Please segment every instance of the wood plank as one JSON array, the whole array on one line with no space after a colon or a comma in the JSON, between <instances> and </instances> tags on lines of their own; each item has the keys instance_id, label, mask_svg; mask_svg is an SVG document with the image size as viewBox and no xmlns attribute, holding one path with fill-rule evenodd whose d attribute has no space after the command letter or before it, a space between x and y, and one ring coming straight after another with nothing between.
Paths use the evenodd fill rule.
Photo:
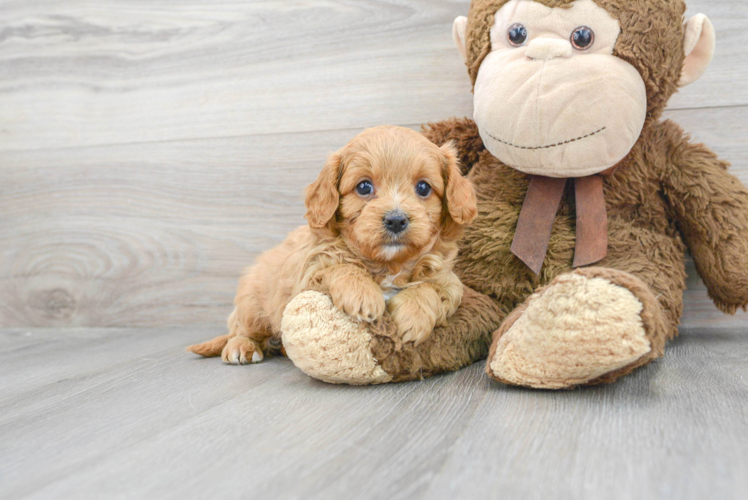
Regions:
<instances>
[{"instance_id":1,"label":"wood plank","mask_svg":"<svg viewBox=\"0 0 748 500\"><path fill-rule=\"evenodd\" d=\"M145 370L169 360L164 358L163 351L169 350L168 358L173 358L175 353L192 343L210 338L219 332L208 328L180 327L162 331L114 328L108 329L75 328L55 329L0 329L0 356L3 360L0 373L4 383L0 389L0 425L5 425L11 417L16 419L26 414L19 412L21 408L33 416L39 410L121 375ZM227 373L207 372L202 374L214 377ZM57 360L57 362L41 362L40 359ZM220 364L209 367L217 368Z\"/></svg>"},{"instance_id":2,"label":"wood plank","mask_svg":"<svg viewBox=\"0 0 748 500\"><path fill-rule=\"evenodd\" d=\"M0 254L1 324L8 326L36 325L105 326L222 323L230 308L239 273L262 251L280 242L291 229L303 223L302 188L316 177L330 149L344 144L352 134L341 132L179 142L166 147L162 144L127 145L66 151L63 155L50 152L9 153L0 171L0 218L4 234L4 253Z\"/></svg>"},{"instance_id":3,"label":"wood plank","mask_svg":"<svg viewBox=\"0 0 748 500\"><path fill-rule=\"evenodd\" d=\"M529 392L493 385L465 431L465 435L481 437L461 440L436 480L430 483L424 498L486 498L499 491L508 498L555 499L601 498L612 499L651 498L726 498L738 500L748 495L748 479L742 471L748 467L745 445L748 440L748 406L738 402L746 392L745 367L748 343L745 335L699 334L694 332L670 344L665 358L612 386L586 389L574 394Z\"/></svg>"},{"instance_id":4,"label":"wood plank","mask_svg":"<svg viewBox=\"0 0 748 500\"><path fill-rule=\"evenodd\" d=\"M1 84L0 123L7 124L0 149L25 149L280 133L355 128L384 123L416 123L449 115L455 96L468 108L471 96L462 65L451 41L451 21L468 4L438 0L409 0L402 2L320 0L289 3L276 0L259 2L164 2L153 4L132 1L85 6L63 1L35 3L12 2L3 8L5 25L14 35L0 50L0 73L12 76ZM446 60L458 70L448 75L442 62ZM450 92L456 85L461 92Z\"/></svg>"},{"instance_id":5,"label":"wood plank","mask_svg":"<svg viewBox=\"0 0 748 500\"><path fill-rule=\"evenodd\" d=\"M411 471L427 470L447 454L458 433L444 435L441 430L456 425L471 410L471 394L482 382L469 371L435 378L420 385L392 385L362 391L349 387L333 387L307 378L286 359L277 359L251 367L228 367L216 360L200 360L172 344L189 340L178 330L165 331L144 330L138 342L153 347L147 354L150 364L118 357L117 342L109 341L106 349L70 334L73 340L64 354L80 351L84 356L112 361L110 369L99 369L62 379L62 390L71 393L59 398L53 380L33 390L20 386L11 395L17 401L11 408L3 404L2 429L13 429L12 434L3 434L0 473L6 479L0 487L4 497L59 495L53 491L75 475L86 474L111 456L118 455L122 466L135 458L128 466L138 467L137 449L145 443L155 444L186 429L190 436L171 451L182 458L170 462L188 491L193 480L197 480L199 489L230 494L248 479L231 471L235 484L221 486L207 479L225 469L223 447L239 454L228 460L246 470L256 470L262 477L262 488L269 490L279 487L314 490L314 484L331 469L343 470L351 466L344 455L352 451L357 453L382 446L382 436L389 442L405 438L429 449L430 459L410 466ZM156 495L171 496L176 493L162 475L145 474L142 479ZM105 486L104 496L116 490L139 494L130 488L136 475L124 475ZM58 351L37 354L36 360L25 364L27 371L62 353ZM393 457L380 450L371 457L371 464L389 465ZM216 456L198 466L186 456L192 453ZM422 428L408 423L413 419L431 419L438 425ZM121 331L107 328L104 335L118 337ZM297 480L291 484L284 480L293 469ZM75 358L65 365L79 371ZM435 406L441 409L440 415L429 417ZM38 470L46 470L42 478L38 478ZM365 475L365 467L355 475ZM99 494L89 490L84 496Z\"/></svg>"},{"instance_id":6,"label":"wood plank","mask_svg":"<svg viewBox=\"0 0 748 500\"><path fill-rule=\"evenodd\" d=\"M53 150L6 152L0 169L0 224L4 235L0 263L0 326L148 326L222 323L230 311L238 274L262 251L282 241L289 230L303 223L302 189L316 177L328 152L345 144L357 131L336 131ZM733 171L748 184L748 119L744 108L669 111L667 115L735 164ZM697 279L690 280L685 321L745 321L746 316L724 317L711 303Z\"/></svg>"},{"instance_id":7,"label":"wood plank","mask_svg":"<svg viewBox=\"0 0 748 500\"><path fill-rule=\"evenodd\" d=\"M0 330L0 339L15 338L15 350L0 353L0 377L17 373L11 388L0 388L0 498L200 498L209 497L264 498L492 498L617 498L741 499L748 495L746 443L748 439L748 336L737 328L687 332L669 345L666 357L613 385L562 392L519 390L493 382L484 375L482 362L456 373L417 382L363 388L327 385L308 378L284 359L272 359L255 366L231 367L214 360L200 360L182 351L183 344L213 335L207 329L103 329Z\"/></svg>"},{"instance_id":8,"label":"wood plank","mask_svg":"<svg viewBox=\"0 0 748 500\"><path fill-rule=\"evenodd\" d=\"M112 3L59 0L3 0L0 32L0 151L67 147L362 128L386 123L411 125L472 113L472 98L467 73L450 37L453 18L467 13L468 0L419 0L383 1L307 0L291 4L281 0L254 2L161 1L157 3L129 0ZM748 43L748 4L735 0L692 0L690 12L704 11L715 21L719 46L713 65L703 79L675 96L670 106L678 108L748 105L748 65L744 48Z\"/></svg>"}]
</instances>

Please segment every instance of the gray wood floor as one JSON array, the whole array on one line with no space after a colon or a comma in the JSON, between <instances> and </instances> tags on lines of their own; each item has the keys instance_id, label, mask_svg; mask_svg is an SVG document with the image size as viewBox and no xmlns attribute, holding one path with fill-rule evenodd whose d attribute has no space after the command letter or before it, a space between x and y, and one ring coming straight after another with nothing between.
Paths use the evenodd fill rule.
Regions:
<instances>
[{"instance_id":1,"label":"gray wood floor","mask_svg":"<svg viewBox=\"0 0 748 500\"><path fill-rule=\"evenodd\" d=\"M744 330L703 328L686 332L670 346L668 356L614 385L566 392L529 391L505 387L485 377L482 364L421 382L362 388L329 385L307 378L285 358L275 358L254 366L234 367L184 354L185 341L197 341L216 333L202 328L83 329L3 329L0 336L0 498L322 498L462 499L473 498L574 499L748 499L748 336Z\"/></svg>"},{"instance_id":2,"label":"gray wood floor","mask_svg":"<svg viewBox=\"0 0 748 500\"><path fill-rule=\"evenodd\" d=\"M559 393L513 389L489 381L480 365L422 382L367 388L337 387L310 380L283 358L250 367L230 367L183 353L183 346L222 333L240 270L302 221L301 189L316 176L328 152L337 149L364 127L389 123L417 128L421 123L472 114L469 78L451 40L451 20L467 12L468 0L270 0L235 2L156 0L0 0L0 498L329 498L746 499L748 491L748 315L724 316L714 308L690 263L681 338L670 344L667 357L614 385ZM688 15L704 11L716 26L718 45L716 58L704 78L672 98L666 114L733 164L733 171L748 184L748 3L743 0L690 0Z\"/></svg>"}]
</instances>

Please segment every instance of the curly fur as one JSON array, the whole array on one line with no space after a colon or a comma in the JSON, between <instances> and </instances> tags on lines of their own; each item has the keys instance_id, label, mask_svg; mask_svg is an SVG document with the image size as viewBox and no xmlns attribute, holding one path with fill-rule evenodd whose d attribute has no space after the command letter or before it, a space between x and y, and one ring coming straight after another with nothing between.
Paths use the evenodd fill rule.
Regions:
<instances>
[{"instance_id":1,"label":"curly fur","mask_svg":"<svg viewBox=\"0 0 748 500\"><path fill-rule=\"evenodd\" d=\"M647 118L636 145L603 184L608 220L608 255L593 267L572 271L575 242L575 207L573 196L564 196L555 220L541 275L536 275L509 251L519 215L528 188L529 176L505 165L485 149L474 121L467 119L453 119L425 126L423 134L437 145L453 144L463 172L476 186L478 216L465 230L454 269L465 285L461 306L421 344L402 344L395 321L386 313L364 332L358 331L355 350L360 355L365 343L370 349L362 359L378 364L366 367L368 382L330 366L324 353L300 348L298 356L323 357L307 364L311 376L320 376L320 370L331 372L336 382L363 383L410 380L457 369L489 355L488 375L504 380L490 367L497 345L536 298L560 282L578 283L581 296L589 298L584 282L592 279L600 289L618 287L608 298L623 297L636 307L625 307L628 322L648 350L635 359L624 357L626 365L611 363L606 374L599 370L589 377L559 378L552 384L516 379L504 381L521 385L561 388L580 383L609 383L663 355L666 341L677 335L685 283L684 253L689 250L716 306L729 314L748 305L748 190L727 171L728 166L705 146L693 143L675 123L658 121L668 99L676 92L684 60L682 17L686 7L682 0L594 0L619 20L622 29L613 54L630 63L640 73L647 91ZM490 46L489 32L494 14L507 0L473 0L466 33L467 64L473 82ZM310 321L321 320L310 336L328 327L327 311L305 309ZM567 7L573 0L537 0L551 7ZM564 312L574 311L574 304L563 303ZM554 321L553 315L540 314L544 322ZM354 343L340 350L345 359ZM566 354L546 351L546 359ZM571 313L578 328L580 318ZM563 293L558 300L569 302ZM325 301L313 299L319 307Z\"/></svg>"},{"instance_id":2,"label":"curly fur","mask_svg":"<svg viewBox=\"0 0 748 500\"><path fill-rule=\"evenodd\" d=\"M643 305L642 320L652 350L634 362L586 382L606 384L663 355L665 342L678 334L685 284L685 251L689 250L716 306L727 314L748 306L748 190L727 170L729 165L703 145L693 143L675 123L658 120L668 100L676 91L684 59L682 17L686 7L682 0L594 0L619 20L622 30L613 53L636 67L647 88L648 115L639 140L611 177L605 177L604 188L609 225L607 257L592 268L577 271L597 275L631 291ZM437 144L454 143L464 171L477 188L478 218L465 232L455 270L467 288L462 304L448 325L420 348L398 352L386 331L375 334L371 344L374 355L394 380L404 380L461 367L486 355L486 329L497 328L496 322L512 314L493 336L494 345L522 312L522 305L529 297L572 269L575 241L575 209L573 196L565 195L556 217L547 255L541 273L538 277L509 251L530 177L503 164L485 149L475 123L469 119L450 119L424 127L424 135ZM473 0L469 14L466 41L468 71L474 83L482 58L490 51L489 32L494 14L505 0ZM567 7L572 0L538 0L551 7ZM464 321L466 310L472 319Z\"/></svg>"},{"instance_id":3,"label":"curly fur","mask_svg":"<svg viewBox=\"0 0 748 500\"><path fill-rule=\"evenodd\" d=\"M281 329L284 310L293 297L306 290L322 291L331 295L334 305L356 319L371 322L383 315L386 309L396 322L400 340L420 343L429 336L435 325L444 324L457 308L462 298L462 286L452 270L462 225L476 217L475 195L471 184L460 173L453 147L447 143L441 149L413 130L396 127L378 127L366 131L331 156L318 178L306 191L307 218L310 224L294 230L281 245L261 255L240 280L234 310L228 320L229 334L205 343L188 347L190 351L205 356L221 355L225 362L242 364L261 361L266 354L276 352L281 348ZM409 219L407 230L397 236L387 232L383 223L386 214L395 209L401 210ZM361 196L355 188L363 180L369 180L375 188L371 195ZM414 187L420 180L431 184L432 194L419 197ZM386 304L383 293L391 289L399 292Z\"/></svg>"}]
</instances>

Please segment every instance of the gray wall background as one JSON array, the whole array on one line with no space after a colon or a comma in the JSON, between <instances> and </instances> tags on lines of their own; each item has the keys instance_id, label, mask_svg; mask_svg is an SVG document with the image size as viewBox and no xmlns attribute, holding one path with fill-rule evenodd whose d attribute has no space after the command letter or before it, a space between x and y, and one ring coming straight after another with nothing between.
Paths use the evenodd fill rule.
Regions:
<instances>
[{"instance_id":1,"label":"gray wall background","mask_svg":"<svg viewBox=\"0 0 748 500\"><path fill-rule=\"evenodd\" d=\"M0 326L154 326L222 323L230 311L237 278L261 251L281 241L289 230L304 222L301 192L315 177L328 155L365 127L387 123L415 127L425 122L472 114L472 96L466 71L451 41L451 20L467 13L467 0L275 0L239 2L121 0L116 2L0 0ZM719 50L706 76L671 99L667 115L732 162L734 172L748 184L748 4L742 0L691 0L688 15L704 11L716 26ZM715 309L690 265L684 328L745 323L746 314L728 318Z\"/></svg>"}]
</instances>

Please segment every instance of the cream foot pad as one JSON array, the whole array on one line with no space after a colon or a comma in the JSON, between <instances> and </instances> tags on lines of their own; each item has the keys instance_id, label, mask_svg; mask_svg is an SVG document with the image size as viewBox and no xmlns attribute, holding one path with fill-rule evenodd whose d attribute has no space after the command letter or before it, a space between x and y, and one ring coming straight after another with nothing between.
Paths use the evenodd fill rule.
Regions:
<instances>
[{"instance_id":1,"label":"cream foot pad","mask_svg":"<svg viewBox=\"0 0 748 500\"><path fill-rule=\"evenodd\" d=\"M296 366L309 376L330 383L360 385L387 383L393 378L385 372L373 357L370 347L371 336L365 323L359 323L334 307L330 298L326 295L318 292L309 291L300 294L291 301L285 310L282 325L282 341L287 354Z\"/></svg>"},{"instance_id":2,"label":"cream foot pad","mask_svg":"<svg viewBox=\"0 0 748 500\"><path fill-rule=\"evenodd\" d=\"M585 383L612 371L629 365L651 350L641 316L643 305L628 289L614 284L604 278L571 273L557 278L554 283L530 297L527 302L511 315L502 329L508 328L498 342L493 356L488 363L489 374L508 383L538 388L558 389Z\"/></svg>"}]
</instances>

